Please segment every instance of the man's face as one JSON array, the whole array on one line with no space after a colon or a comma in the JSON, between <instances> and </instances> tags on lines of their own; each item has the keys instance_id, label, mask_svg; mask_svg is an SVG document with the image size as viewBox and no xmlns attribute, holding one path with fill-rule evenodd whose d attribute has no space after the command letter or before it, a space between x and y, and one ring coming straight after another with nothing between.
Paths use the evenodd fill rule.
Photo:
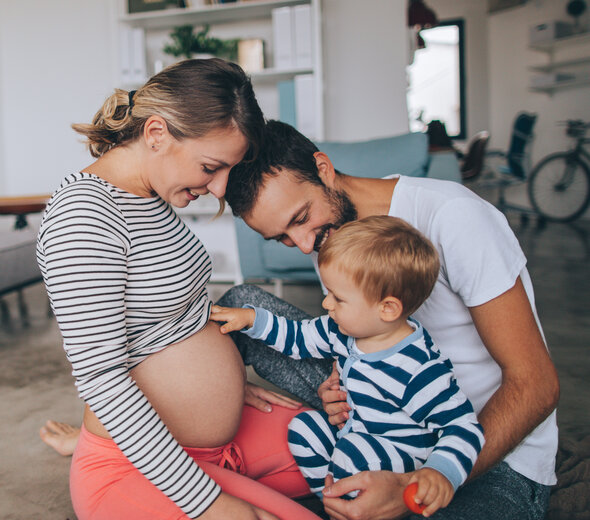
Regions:
<instances>
[{"instance_id":1,"label":"man's face","mask_svg":"<svg viewBox=\"0 0 590 520\"><path fill-rule=\"evenodd\" d=\"M345 193L322 186L300 181L290 173L280 172L279 174L266 176L264 185L250 214L244 217L245 222L267 240L277 240L290 247L297 247L303 252L309 255L313 250L318 251L331 232L345 223L357 219L356 209Z\"/></svg>"}]
</instances>

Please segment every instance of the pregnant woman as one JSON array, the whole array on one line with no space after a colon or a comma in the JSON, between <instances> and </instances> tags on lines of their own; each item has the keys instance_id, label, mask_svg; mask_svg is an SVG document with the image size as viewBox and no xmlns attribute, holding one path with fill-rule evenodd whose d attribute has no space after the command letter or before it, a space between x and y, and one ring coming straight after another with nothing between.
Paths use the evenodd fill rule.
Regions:
<instances>
[{"instance_id":1,"label":"pregnant woman","mask_svg":"<svg viewBox=\"0 0 590 520\"><path fill-rule=\"evenodd\" d=\"M82 430L72 461L69 487L78 519L233 519L318 518L288 498L310 493L287 448L287 424L298 411L276 406L269 414L244 405L246 380L242 359L231 340L220 333L217 325L208 321L211 303L206 292L212 265L203 246L170 207L184 207L205 193L223 198L230 168L257 152L264 123L249 80L237 65L213 59L185 61L165 69L136 91L115 90L90 123L72 126L86 138L95 163L65 178L47 206L38 239L38 259L80 396L86 402Z\"/></svg>"}]
</instances>

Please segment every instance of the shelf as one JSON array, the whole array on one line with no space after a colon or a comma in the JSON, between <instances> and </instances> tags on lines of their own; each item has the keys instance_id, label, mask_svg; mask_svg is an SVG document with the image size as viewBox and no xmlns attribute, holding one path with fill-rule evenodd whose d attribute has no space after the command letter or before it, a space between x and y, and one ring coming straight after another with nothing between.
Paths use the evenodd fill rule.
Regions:
<instances>
[{"instance_id":1,"label":"shelf","mask_svg":"<svg viewBox=\"0 0 590 520\"><path fill-rule=\"evenodd\" d=\"M280 7L291 6L310 3L310 0L284 0L250 1L243 0L231 3L182 8L176 8L121 15L119 20L134 27L142 27L148 29L157 29L170 28L178 25L193 24L206 24L225 23L244 19L263 18L270 17L273 9Z\"/></svg>"},{"instance_id":2,"label":"shelf","mask_svg":"<svg viewBox=\"0 0 590 520\"><path fill-rule=\"evenodd\" d=\"M590 44L590 31L586 31L578 34L544 42L531 43L529 47L534 50L547 53L549 58L548 63L530 66L528 69L534 72L555 76L555 78L544 78L547 80L556 79L561 74L575 76L570 79L557 80L545 85L536 86L530 85L528 90L532 92L545 93L550 95L557 91L590 85L590 78L585 69L587 64L590 64L590 57L586 51L586 56L580 57L568 56L572 59L563 59L568 57L566 53L562 52L559 54L560 60L554 60L556 51L562 51L568 47L583 44Z\"/></svg>"},{"instance_id":3,"label":"shelf","mask_svg":"<svg viewBox=\"0 0 590 520\"><path fill-rule=\"evenodd\" d=\"M590 85L590 80L589 76L584 78L580 78L559 82L555 84L541 87L530 87L529 90L533 92L539 92L551 94L558 90L578 87L586 85Z\"/></svg>"},{"instance_id":4,"label":"shelf","mask_svg":"<svg viewBox=\"0 0 590 520\"><path fill-rule=\"evenodd\" d=\"M544 65L537 65L529 67L530 70L538 72L550 72L562 68L573 67L590 63L590 57L586 57L588 58L583 58L565 61L554 62Z\"/></svg>"},{"instance_id":5,"label":"shelf","mask_svg":"<svg viewBox=\"0 0 590 520\"><path fill-rule=\"evenodd\" d=\"M560 48L573 45L586 43L590 43L590 31L589 31L575 35L561 38L544 42L531 43L529 47L534 50L550 53Z\"/></svg>"},{"instance_id":6,"label":"shelf","mask_svg":"<svg viewBox=\"0 0 590 520\"><path fill-rule=\"evenodd\" d=\"M250 73L251 81L283 81L293 79L295 76L305 74L310 74L314 72L312 68L283 69L277 69L270 68L259 71Z\"/></svg>"}]
</instances>

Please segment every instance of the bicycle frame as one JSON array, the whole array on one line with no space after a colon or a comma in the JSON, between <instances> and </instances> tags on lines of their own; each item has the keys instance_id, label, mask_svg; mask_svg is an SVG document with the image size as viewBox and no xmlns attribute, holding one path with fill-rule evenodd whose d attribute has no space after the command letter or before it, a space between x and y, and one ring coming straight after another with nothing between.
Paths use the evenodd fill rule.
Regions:
<instances>
[{"instance_id":1,"label":"bicycle frame","mask_svg":"<svg viewBox=\"0 0 590 520\"><path fill-rule=\"evenodd\" d=\"M542 158L530 172L527 189L532 206L542 219L566 222L576 219L586 211L590 204L590 152L583 147L590 143L590 137L586 137L586 133L590 130L590 123L579 120L568 120L560 123L566 126L566 135L576 141L565 151L552 153Z\"/></svg>"}]
</instances>

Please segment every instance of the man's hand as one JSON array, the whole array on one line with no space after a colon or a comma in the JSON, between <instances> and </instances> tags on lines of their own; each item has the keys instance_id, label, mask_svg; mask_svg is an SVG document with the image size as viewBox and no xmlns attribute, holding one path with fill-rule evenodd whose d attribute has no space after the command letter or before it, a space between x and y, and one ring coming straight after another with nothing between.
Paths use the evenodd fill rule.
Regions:
<instances>
[{"instance_id":1,"label":"man's hand","mask_svg":"<svg viewBox=\"0 0 590 520\"><path fill-rule=\"evenodd\" d=\"M272 405L276 405L291 409L298 409L302 407L302 403L280 394L251 383L246 384L245 403L263 412L271 413L272 409Z\"/></svg>"},{"instance_id":2,"label":"man's hand","mask_svg":"<svg viewBox=\"0 0 590 520\"><path fill-rule=\"evenodd\" d=\"M351 409L346 400L347 394L340 389L339 380L339 375L336 366L336 362L334 362L332 372L328 379L321 384L318 388L318 394L322 402L324 411L328 414L330 424L341 429L349 417L348 413Z\"/></svg>"},{"instance_id":3,"label":"man's hand","mask_svg":"<svg viewBox=\"0 0 590 520\"><path fill-rule=\"evenodd\" d=\"M400 474L387 471L364 471L334 483L330 474L326 479L326 486L323 492L323 502L325 510L332 520L392 520L400 518L408 513L402 497L403 491L407 485L412 474ZM351 501L339 497L355 490L359 490L359 496Z\"/></svg>"},{"instance_id":4,"label":"man's hand","mask_svg":"<svg viewBox=\"0 0 590 520\"><path fill-rule=\"evenodd\" d=\"M254 309L248 308L231 308L214 305L211 309L210 319L217 322L226 322L220 328L221 333L226 334L233 331L239 331L245 328L250 328L253 326L256 314Z\"/></svg>"}]
</instances>

